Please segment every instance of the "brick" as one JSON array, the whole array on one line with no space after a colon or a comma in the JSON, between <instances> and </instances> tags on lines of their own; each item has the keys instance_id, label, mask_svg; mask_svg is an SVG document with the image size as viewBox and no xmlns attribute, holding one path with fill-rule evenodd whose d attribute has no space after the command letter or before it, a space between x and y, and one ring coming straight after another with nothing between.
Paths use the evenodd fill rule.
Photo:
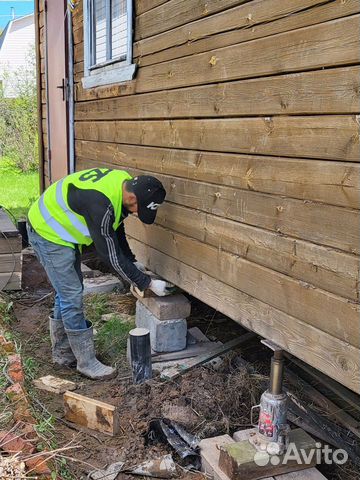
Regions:
<instances>
[{"instance_id":1,"label":"brick","mask_svg":"<svg viewBox=\"0 0 360 480\"><path fill-rule=\"evenodd\" d=\"M200 449L200 453L202 461L202 471L206 474L212 476L214 480L228 480L229 478L219 467L219 458L220 454L219 447L228 444L234 443L234 440L228 435L220 435L222 436L214 437L202 440L199 445Z\"/></svg>"},{"instance_id":2,"label":"brick","mask_svg":"<svg viewBox=\"0 0 360 480\"><path fill-rule=\"evenodd\" d=\"M163 297L148 297L142 298L138 297L139 301L156 317L160 320L164 320L181 319L187 318L190 314L191 310L191 305L189 300L182 294L176 294Z\"/></svg>"},{"instance_id":3,"label":"brick","mask_svg":"<svg viewBox=\"0 0 360 480\"><path fill-rule=\"evenodd\" d=\"M34 445L29 441L23 438L16 433L4 431L0 431L0 449L7 453L13 454L21 452L22 453L33 453L36 449Z\"/></svg>"},{"instance_id":4,"label":"brick","mask_svg":"<svg viewBox=\"0 0 360 480\"><path fill-rule=\"evenodd\" d=\"M5 337L2 335L0 335L0 354L2 355L6 355L10 354L15 353L15 346L11 341L7 341Z\"/></svg>"},{"instance_id":5,"label":"brick","mask_svg":"<svg viewBox=\"0 0 360 480\"><path fill-rule=\"evenodd\" d=\"M50 475L52 470L49 466L45 456L34 456L25 461L26 466L28 470L28 473L31 472L31 474L44 475Z\"/></svg>"},{"instance_id":6,"label":"brick","mask_svg":"<svg viewBox=\"0 0 360 480\"><path fill-rule=\"evenodd\" d=\"M22 401L27 403L26 393L25 392L21 384L19 383L15 383L6 389L5 392L6 395L9 400L14 403L17 402Z\"/></svg>"},{"instance_id":7,"label":"brick","mask_svg":"<svg viewBox=\"0 0 360 480\"><path fill-rule=\"evenodd\" d=\"M24 381L24 374L21 361L21 357L18 353L13 355L9 355L8 359L9 363L8 368L8 374L12 381L14 382L23 383Z\"/></svg>"},{"instance_id":8,"label":"brick","mask_svg":"<svg viewBox=\"0 0 360 480\"><path fill-rule=\"evenodd\" d=\"M150 330L150 340L152 349L157 352L170 352L186 349L187 327L186 318L169 320L160 320L147 309L144 304L138 300L136 303L136 326Z\"/></svg>"}]
</instances>

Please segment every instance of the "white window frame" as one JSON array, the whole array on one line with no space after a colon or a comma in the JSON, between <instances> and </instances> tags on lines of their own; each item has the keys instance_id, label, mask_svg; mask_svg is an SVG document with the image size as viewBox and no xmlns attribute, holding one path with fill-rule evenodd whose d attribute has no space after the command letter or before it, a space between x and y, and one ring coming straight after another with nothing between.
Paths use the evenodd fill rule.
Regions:
<instances>
[{"instance_id":1,"label":"white window frame","mask_svg":"<svg viewBox=\"0 0 360 480\"><path fill-rule=\"evenodd\" d=\"M134 78L137 65L132 63L133 43L132 33L133 27L132 21L133 13L133 0L127 0L127 49L126 58L120 58L103 62L97 65L92 65L91 57L92 31L92 10L91 6L92 0L84 0L84 10L83 14L84 20L84 76L82 80L83 89L92 88L99 86L106 85L128 81ZM106 0L106 6L107 16L110 12L110 0Z\"/></svg>"}]
</instances>

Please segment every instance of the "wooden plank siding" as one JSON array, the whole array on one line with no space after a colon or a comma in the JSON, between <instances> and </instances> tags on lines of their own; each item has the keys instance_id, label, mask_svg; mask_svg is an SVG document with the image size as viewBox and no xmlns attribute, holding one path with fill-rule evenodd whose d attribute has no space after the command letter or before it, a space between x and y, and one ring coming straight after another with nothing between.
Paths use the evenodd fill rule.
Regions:
<instances>
[{"instance_id":1,"label":"wooden plank siding","mask_svg":"<svg viewBox=\"0 0 360 480\"><path fill-rule=\"evenodd\" d=\"M152 227L128 217L125 224L134 252L149 268L244 326L277 343L289 352L360 394L359 253L360 211L360 41L360 2L354 0L134 0L134 60L139 66L133 81L87 89L83 89L84 53L83 10L79 0L73 13L75 104L75 145L76 169L99 167L124 168L132 174L153 174L163 182L167 190L166 201ZM46 108L43 104L42 117L46 145ZM43 25L40 21L40 43L44 37ZM42 58L40 70L43 74L45 66Z\"/></svg>"}]
</instances>

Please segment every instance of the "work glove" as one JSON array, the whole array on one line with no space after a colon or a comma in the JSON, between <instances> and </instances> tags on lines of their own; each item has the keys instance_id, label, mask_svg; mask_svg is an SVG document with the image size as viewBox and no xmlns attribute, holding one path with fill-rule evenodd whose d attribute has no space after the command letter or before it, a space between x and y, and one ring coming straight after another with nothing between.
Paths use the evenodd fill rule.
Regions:
<instances>
[{"instance_id":1,"label":"work glove","mask_svg":"<svg viewBox=\"0 0 360 480\"><path fill-rule=\"evenodd\" d=\"M165 296L170 294L171 292L166 289L174 287L171 283L161 280L152 279L150 284L148 288L156 294L156 295L161 296Z\"/></svg>"},{"instance_id":2,"label":"work glove","mask_svg":"<svg viewBox=\"0 0 360 480\"><path fill-rule=\"evenodd\" d=\"M137 269L144 273L147 271L146 267L140 262L139 261L135 261L133 264L137 267Z\"/></svg>"}]
</instances>

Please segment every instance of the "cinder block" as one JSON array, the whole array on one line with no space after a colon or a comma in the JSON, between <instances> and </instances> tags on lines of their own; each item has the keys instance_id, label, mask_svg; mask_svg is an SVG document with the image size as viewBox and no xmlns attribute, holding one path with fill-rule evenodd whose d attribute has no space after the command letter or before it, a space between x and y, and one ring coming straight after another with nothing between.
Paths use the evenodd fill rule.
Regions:
<instances>
[{"instance_id":1,"label":"cinder block","mask_svg":"<svg viewBox=\"0 0 360 480\"><path fill-rule=\"evenodd\" d=\"M84 288L83 295L89 294L100 293L111 293L114 289L121 290L124 288L124 284L122 280L112 275L105 275L100 277L94 278L84 278Z\"/></svg>"},{"instance_id":2,"label":"cinder block","mask_svg":"<svg viewBox=\"0 0 360 480\"><path fill-rule=\"evenodd\" d=\"M147 297L141 298L142 297L137 297L150 312L156 317L160 320L164 320L181 319L187 318L190 314L191 310L191 305L189 300L182 294L175 294L162 297L154 296Z\"/></svg>"},{"instance_id":3,"label":"cinder block","mask_svg":"<svg viewBox=\"0 0 360 480\"><path fill-rule=\"evenodd\" d=\"M220 436L214 437L201 440L199 444L202 463L202 470L206 475L210 475L214 480L229 480L229 478L218 466L220 453L219 447L225 445L234 443L234 440L228 435L222 435Z\"/></svg>"},{"instance_id":4,"label":"cinder block","mask_svg":"<svg viewBox=\"0 0 360 480\"><path fill-rule=\"evenodd\" d=\"M136 326L148 329L150 333L151 349L157 352L171 352L186 349L187 327L186 318L181 318L169 320L160 320L147 309L144 304L138 300L136 303Z\"/></svg>"}]
</instances>

